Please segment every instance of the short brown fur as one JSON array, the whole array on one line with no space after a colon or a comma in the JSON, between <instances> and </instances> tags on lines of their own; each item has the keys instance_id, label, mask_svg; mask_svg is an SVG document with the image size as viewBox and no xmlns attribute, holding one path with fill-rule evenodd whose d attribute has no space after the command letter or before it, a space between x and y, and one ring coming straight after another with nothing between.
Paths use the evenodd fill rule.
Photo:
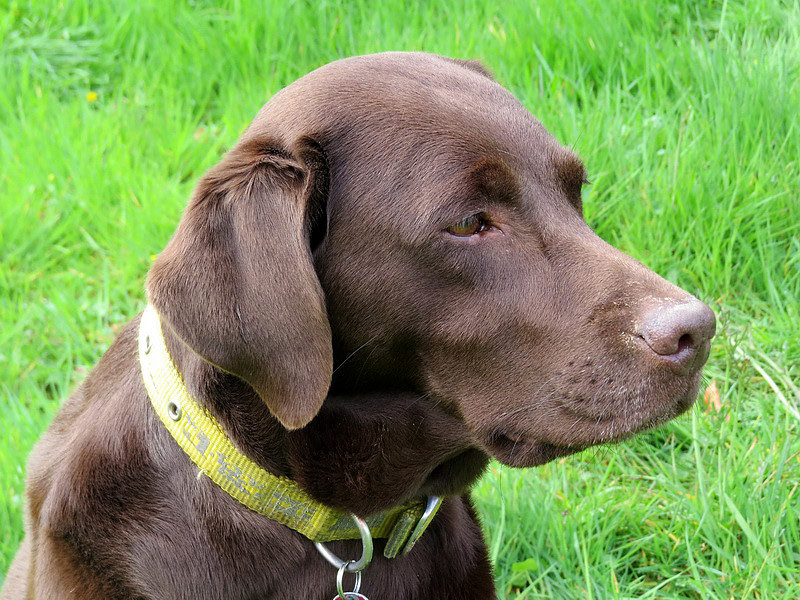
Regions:
<instances>
[{"instance_id":1,"label":"short brown fur","mask_svg":"<svg viewBox=\"0 0 800 600\"><path fill-rule=\"evenodd\" d=\"M682 363L646 349L641 324L655 305L700 303L596 237L583 222L579 193L586 171L481 65L415 53L388 53L342 60L319 69L278 93L261 111L233 150L199 182L176 233L153 265L147 284L149 298L161 314L169 349L192 394L213 413L240 449L271 472L292 477L320 502L365 516L428 493L447 496L441 511L409 556L391 560L381 557L382 540L364 577L364 594L383 600L484 599L496 597L487 553L468 491L492 456L511 466L531 466L600 443L618 440L677 415L693 403L711 332L708 315ZM136 355L137 317L127 326L58 415L29 458L26 536L3 588L2 599L244 599L292 597L327 600L334 596L334 571L302 535L245 509L198 472L152 412L141 378ZM453 235L452 225L479 214L482 229L473 236ZM357 541L330 544L342 556L357 556Z\"/></svg>"}]
</instances>

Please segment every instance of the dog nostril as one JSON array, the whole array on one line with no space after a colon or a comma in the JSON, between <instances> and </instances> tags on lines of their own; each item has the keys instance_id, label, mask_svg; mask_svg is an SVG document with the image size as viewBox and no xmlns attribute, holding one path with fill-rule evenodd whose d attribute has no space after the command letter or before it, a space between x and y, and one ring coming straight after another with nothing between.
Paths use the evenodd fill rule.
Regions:
<instances>
[{"instance_id":1,"label":"dog nostril","mask_svg":"<svg viewBox=\"0 0 800 600\"><path fill-rule=\"evenodd\" d=\"M707 344L715 333L716 320L713 311L704 304L694 299L680 304L668 304L664 303L648 307L640 318L636 333L641 337L649 348L657 355L675 366L683 367L690 364L697 353L707 354Z\"/></svg>"},{"instance_id":2,"label":"dog nostril","mask_svg":"<svg viewBox=\"0 0 800 600\"><path fill-rule=\"evenodd\" d=\"M676 353L680 353L685 350L689 348L694 348L695 346L692 336L688 333L685 333L679 338L678 343L678 347Z\"/></svg>"}]
</instances>

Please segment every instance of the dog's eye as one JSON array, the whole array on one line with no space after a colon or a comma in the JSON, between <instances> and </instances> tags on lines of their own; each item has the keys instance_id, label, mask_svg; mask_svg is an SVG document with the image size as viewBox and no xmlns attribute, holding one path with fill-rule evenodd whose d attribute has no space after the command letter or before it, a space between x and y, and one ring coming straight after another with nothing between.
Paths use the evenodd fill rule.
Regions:
<instances>
[{"instance_id":1,"label":"dog's eye","mask_svg":"<svg viewBox=\"0 0 800 600\"><path fill-rule=\"evenodd\" d=\"M451 234L464 237L474 235L482 232L488 230L490 226L486 219L480 214L475 214L460 221L448 228L447 231Z\"/></svg>"}]
</instances>

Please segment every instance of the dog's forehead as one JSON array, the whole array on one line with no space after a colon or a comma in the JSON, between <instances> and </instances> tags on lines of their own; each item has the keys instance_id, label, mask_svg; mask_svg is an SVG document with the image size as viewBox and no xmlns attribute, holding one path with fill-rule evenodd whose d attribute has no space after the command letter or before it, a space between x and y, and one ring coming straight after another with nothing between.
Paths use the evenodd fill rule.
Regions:
<instances>
[{"instance_id":1,"label":"dog's forehead","mask_svg":"<svg viewBox=\"0 0 800 600\"><path fill-rule=\"evenodd\" d=\"M353 57L328 64L306 75L277 93L263 108L244 136L284 137L287 142L298 136L313 136L333 155L346 152L348 156L402 154L434 148L439 153L479 150L485 153L503 153L524 160L534 153L549 156L558 144L535 117L508 91L473 64L422 53L390 52L379 54Z\"/></svg>"},{"instance_id":2,"label":"dog's forehead","mask_svg":"<svg viewBox=\"0 0 800 600\"><path fill-rule=\"evenodd\" d=\"M372 211L379 206L389 212L402 211L411 202L415 211L428 212L440 204L443 197L455 197L475 182L469 175L476 167L493 161L519 177L524 186L531 182L551 184L581 171L571 153L558 143L515 96L473 64L422 53L394 52L343 59L317 69L280 91L265 105L243 138L274 138L290 147L294 140L310 136L323 147L330 167L332 203L344 207L337 199L370 196L377 201L354 204L353 210Z\"/></svg>"}]
</instances>

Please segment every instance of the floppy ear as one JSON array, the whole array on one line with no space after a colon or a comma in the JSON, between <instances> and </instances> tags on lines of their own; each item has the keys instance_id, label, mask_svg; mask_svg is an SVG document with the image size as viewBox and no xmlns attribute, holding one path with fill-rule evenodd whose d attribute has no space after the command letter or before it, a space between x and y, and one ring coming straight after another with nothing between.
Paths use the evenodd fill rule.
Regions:
<instances>
[{"instance_id":1,"label":"floppy ear","mask_svg":"<svg viewBox=\"0 0 800 600\"><path fill-rule=\"evenodd\" d=\"M267 405L274 416L289 429L302 427L316 415L326 397L332 371L332 345L323 294L312 263L310 243L313 232L324 221L328 179L323 151L311 140L301 140L292 154L259 140L240 143L200 181L173 237L153 265L148 277L148 295L166 325L200 357L247 382Z\"/></svg>"}]
</instances>

